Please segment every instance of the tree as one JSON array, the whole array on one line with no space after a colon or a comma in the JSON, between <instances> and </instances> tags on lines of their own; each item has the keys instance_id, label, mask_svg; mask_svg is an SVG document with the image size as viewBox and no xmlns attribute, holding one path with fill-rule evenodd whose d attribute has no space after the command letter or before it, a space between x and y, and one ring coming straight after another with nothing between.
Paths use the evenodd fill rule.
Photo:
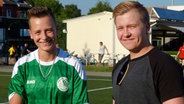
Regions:
<instances>
[{"instance_id":1,"label":"tree","mask_svg":"<svg viewBox=\"0 0 184 104\"><path fill-rule=\"evenodd\" d=\"M95 5L97 6L90 9L88 14L92 14L101 12L105 11L109 11L112 12L113 10L111 7L109 2L104 2L100 1Z\"/></svg>"},{"instance_id":2,"label":"tree","mask_svg":"<svg viewBox=\"0 0 184 104\"><path fill-rule=\"evenodd\" d=\"M64 13L66 16L66 18L72 18L81 16L81 11L82 10L78 9L77 5L72 4L70 5L66 5L64 9Z\"/></svg>"},{"instance_id":3,"label":"tree","mask_svg":"<svg viewBox=\"0 0 184 104\"><path fill-rule=\"evenodd\" d=\"M63 19L62 15L61 15L64 8L61 3L57 0L27 0L27 2L29 2L33 7L36 6L47 6L47 7L52 9L53 13L56 18L56 20L60 19L58 20Z\"/></svg>"}]
</instances>

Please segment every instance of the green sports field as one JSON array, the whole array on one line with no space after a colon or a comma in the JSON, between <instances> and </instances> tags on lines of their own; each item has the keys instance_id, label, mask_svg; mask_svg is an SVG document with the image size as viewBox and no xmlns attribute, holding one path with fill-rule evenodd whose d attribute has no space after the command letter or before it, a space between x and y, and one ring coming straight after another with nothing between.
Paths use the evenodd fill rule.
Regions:
<instances>
[{"instance_id":1,"label":"green sports field","mask_svg":"<svg viewBox=\"0 0 184 104\"><path fill-rule=\"evenodd\" d=\"M109 77L92 76L87 76L88 78L88 83L87 81L88 87L88 92L89 96L90 104L111 104L112 98L112 91L111 78ZM0 72L0 103L5 102L7 102L7 98L8 84L10 80L11 74L12 73Z\"/></svg>"}]
</instances>

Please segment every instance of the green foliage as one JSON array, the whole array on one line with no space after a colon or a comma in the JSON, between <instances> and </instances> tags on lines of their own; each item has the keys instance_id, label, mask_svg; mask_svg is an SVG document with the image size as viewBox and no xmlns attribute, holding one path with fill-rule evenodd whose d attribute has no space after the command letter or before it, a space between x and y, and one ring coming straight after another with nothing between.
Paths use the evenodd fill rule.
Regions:
<instances>
[{"instance_id":1,"label":"green foliage","mask_svg":"<svg viewBox=\"0 0 184 104\"><path fill-rule=\"evenodd\" d=\"M109 11L112 12L113 10L110 5L109 2L104 2L100 1L95 5L97 6L90 9L88 14L92 14L101 12L105 11Z\"/></svg>"},{"instance_id":2,"label":"green foliage","mask_svg":"<svg viewBox=\"0 0 184 104\"><path fill-rule=\"evenodd\" d=\"M79 9L78 8L76 5L72 4L70 5L65 5L64 13L65 13L67 19L68 19L81 16L81 10Z\"/></svg>"},{"instance_id":3,"label":"green foliage","mask_svg":"<svg viewBox=\"0 0 184 104\"><path fill-rule=\"evenodd\" d=\"M58 23L58 27L59 29L57 37L57 43L59 44L59 48L60 47L64 50L66 51L66 33L63 32L63 29L66 29L66 24L65 24L60 21L56 22Z\"/></svg>"},{"instance_id":4,"label":"green foliage","mask_svg":"<svg viewBox=\"0 0 184 104\"><path fill-rule=\"evenodd\" d=\"M34 6L46 6L48 6L46 7L51 8L55 16L60 15L61 15L61 11L63 8L62 4L57 0L28 0L34 8Z\"/></svg>"}]
</instances>

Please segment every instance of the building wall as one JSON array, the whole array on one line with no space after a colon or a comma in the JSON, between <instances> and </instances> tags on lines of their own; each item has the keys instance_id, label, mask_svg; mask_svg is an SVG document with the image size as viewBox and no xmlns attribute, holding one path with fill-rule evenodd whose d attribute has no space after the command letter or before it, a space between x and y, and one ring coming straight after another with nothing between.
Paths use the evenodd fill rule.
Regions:
<instances>
[{"instance_id":1,"label":"building wall","mask_svg":"<svg viewBox=\"0 0 184 104\"><path fill-rule=\"evenodd\" d=\"M112 56L114 52L116 54L120 54L119 58L124 56L128 54L128 52L120 43L117 38L116 32L115 29L114 22L112 18L112 13L108 12L107 13L103 12L105 13L98 15L85 16L74 19L64 21L67 23L67 50L70 52L75 52L76 55L77 53L79 57L83 57L87 52L87 54L90 53L95 54L95 58L97 59L97 56L99 48L99 43L101 40L108 49L111 56Z\"/></svg>"},{"instance_id":2,"label":"building wall","mask_svg":"<svg viewBox=\"0 0 184 104\"><path fill-rule=\"evenodd\" d=\"M184 10L184 6L167 6L167 10L168 9L179 11L183 11Z\"/></svg>"}]
</instances>

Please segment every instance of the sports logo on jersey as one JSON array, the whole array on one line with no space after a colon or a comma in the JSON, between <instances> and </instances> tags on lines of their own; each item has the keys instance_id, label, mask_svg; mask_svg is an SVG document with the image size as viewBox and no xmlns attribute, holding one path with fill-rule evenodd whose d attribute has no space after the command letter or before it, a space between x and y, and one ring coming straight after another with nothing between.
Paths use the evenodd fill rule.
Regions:
<instances>
[{"instance_id":1,"label":"sports logo on jersey","mask_svg":"<svg viewBox=\"0 0 184 104\"><path fill-rule=\"evenodd\" d=\"M35 84L35 80L27 80L27 84Z\"/></svg>"},{"instance_id":2,"label":"sports logo on jersey","mask_svg":"<svg viewBox=\"0 0 184 104\"><path fill-rule=\"evenodd\" d=\"M60 77L57 82L57 86L59 90L64 92L68 90L69 84L68 79L65 77Z\"/></svg>"}]
</instances>

